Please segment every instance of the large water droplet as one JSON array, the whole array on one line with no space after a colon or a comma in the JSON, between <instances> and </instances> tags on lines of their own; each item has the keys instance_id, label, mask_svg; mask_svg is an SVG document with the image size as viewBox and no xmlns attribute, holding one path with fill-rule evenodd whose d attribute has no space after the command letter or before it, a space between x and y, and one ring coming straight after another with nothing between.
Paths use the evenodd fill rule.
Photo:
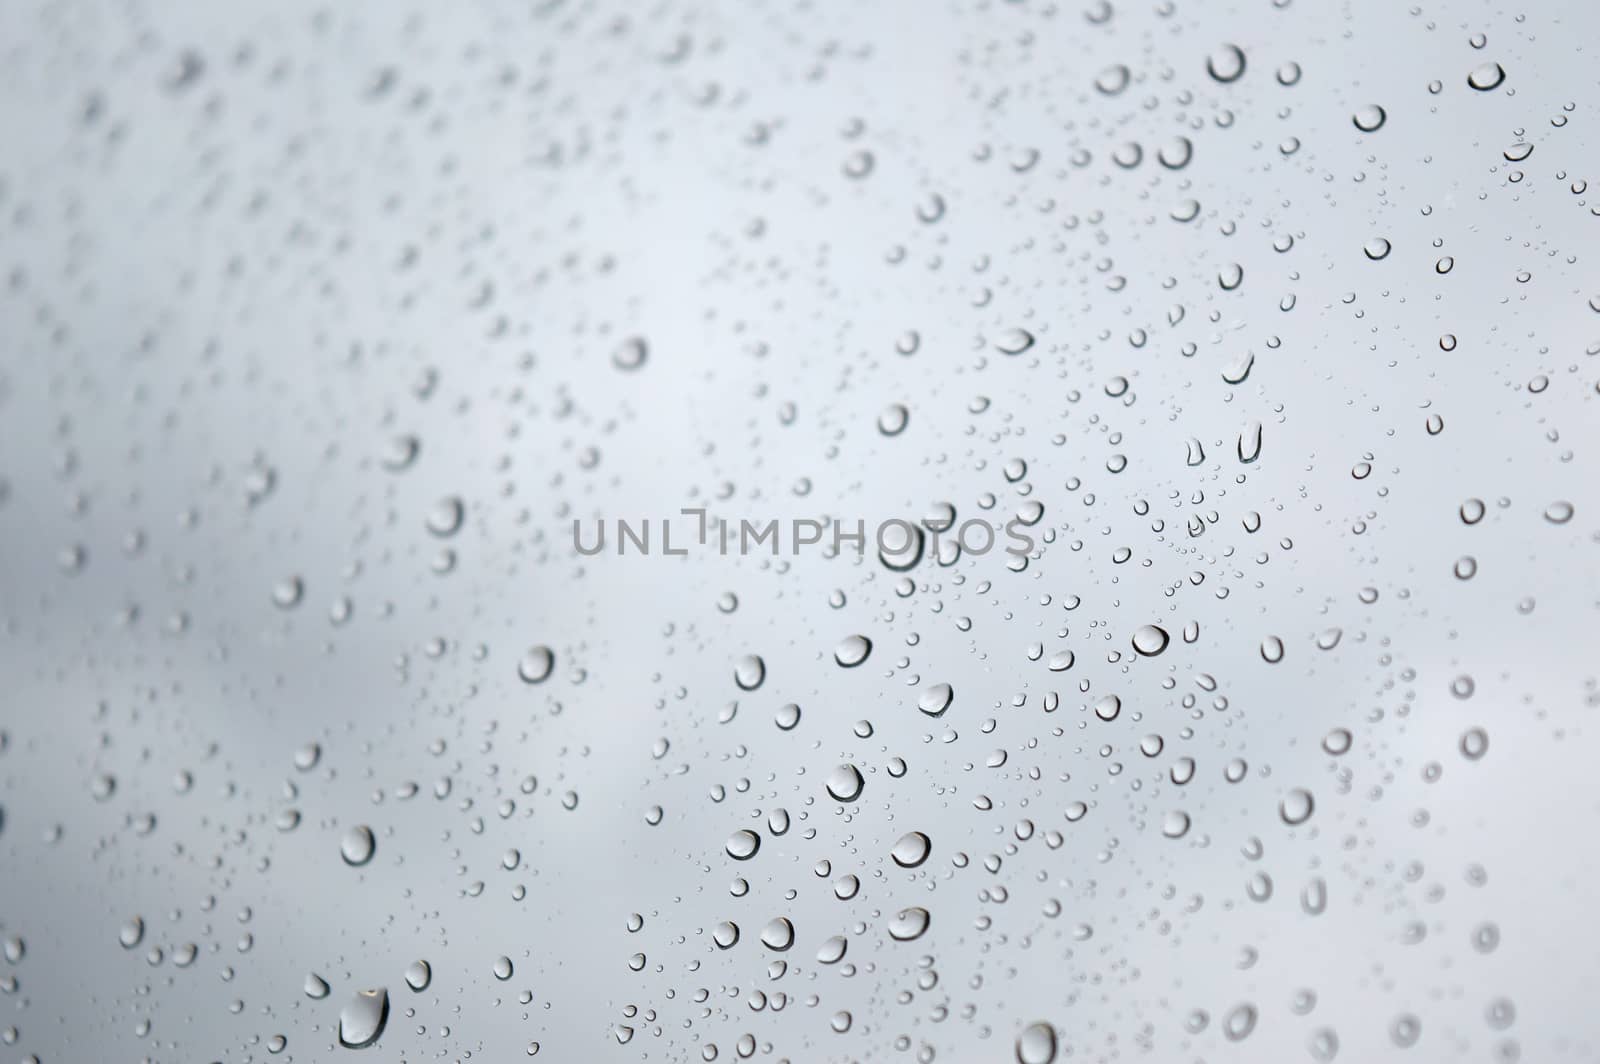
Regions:
<instances>
[{"instance_id":1,"label":"large water droplet","mask_svg":"<svg viewBox=\"0 0 1600 1064\"><path fill-rule=\"evenodd\" d=\"M860 665L866 660L872 650L872 643L867 637L858 634L849 636L842 640L835 649L834 656L836 663L843 667L850 668Z\"/></svg>"},{"instance_id":2,"label":"large water droplet","mask_svg":"<svg viewBox=\"0 0 1600 1064\"><path fill-rule=\"evenodd\" d=\"M542 683L552 674L555 663L554 653L548 646L539 645L531 648L519 659L517 667L518 676L524 682L530 684Z\"/></svg>"},{"instance_id":3,"label":"large water droplet","mask_svg":"<svg viewBox=\"0 0 1600 1064\"><path fill-rule=\"evenodd\" d=\"M1355 111L1352 117L1356 127L1363 132L1373 132L1379 129L1384 125L1387 115L1383 107L1375 104L1368 104Z\"/></svg>"},{"instance_id":4,"label":"large water droplet","mask_svg":"<svg viewBox=\"0 0 1600 1064\"><path fill-rule=\"evenodd\" d=\"M740 829L732 834L727 841L725 848L728 855L736 860L747 860L753 857L759 849L761 840L757 833L748 829Z\"/></svg>"},{"instance_id":5,"label":"large water droplet","mask_svg":"<svg viewBox=\"0 0 1600 1064\"><path fill-rule=\"evenodd\" d=\"M759 655L746 655L738 660L735 666L734 675L736 684L741 690L752 691L760 687L764 681L766 673L765 661Z\"/></svg>"},{"instance_id":6,"label":"large water droplet","mask_svg":"<svg viewBox=\"0 0 1600 1064\"><path fill-rule=\"evenodd\" d=\"M1015 1050L1017 1064L1053 1064L1057 1054L1057 1038L1054 1028L1047 1023L1037 1022L1025 1027L1016 1038Z\"/></svg>"},{"instance_id":7,"label":"large water droplet","mask_svg":"<svg viewBox=\"0 0 1600 1064\"><path fill-rule=\"evenodd\" d=\"M1168 646L1170 637L1164 629L1155 625L1144 625L1135 630L1132 639L1132 645L1139 654L1148 657L1153 657L1162 653Z\"/></svg>"},{"instance_id":8,"label":"large water droplet","mask_svg":"<svg viewBox=\"0 0 1600 1064\"><path fill-rule=\"evenodd\" d=\"M925 908L913 906L898 911L888 924L888 932L895 941L911 941L917 939L926 932L930 922L930 914Z\"/></svg>"},{"instance_id":9,"label":"large water droplet","mask_svg":"<svg viewBox=\"0 0 1600 1064\"><path fill-rule=\"evenodd\" d=\"M826 778L825 787L829 795L838 801L847 803L855 801L863 791L864 781L862 774L853 764L844 763L835 767Z\"/></svg>"},{"instance_id":10,"label":"large water droplet","mask_svg":"<svg viewBox=\"0 0 1600 1064\"><path fill-rule=\"evenodd\" d=\"M1280 803L1280 814L1285 824L1298 825L1309 819L1314 809L1314 799L1310 792L1302 788L1295 788L1288 793Z\"/></svg>"},{"instance_id":11,"label":"large water droplet","mask_svg":"<svg viewBox=\"0 0 1600 1064\"><path fill-rule=\"evenodd\" d=\"M927 858L931 851L931 841L927 835L919 831L913 831L905 834L895 843L891 850L891 856L895 863L903 868L914 868L920 866Z\"/></svg>"},{"instance_id":12,"label":"large water droplet","mask_svg":"<svg viewBox=\"0 0 1600 1064\"><path fill-rule=\"evenodd\" d=\"M389 1013L389 1001L386 989L379 988L359 991L341 1011L339 1017L338 1039L340 1045L346 1048L363 1048L374 1044L382 1035Z\"/></svg>"},{"instance_id":13,"label":"large water droplet","mask_svg":"<svg viewBox=\"0 0 1600 1064\"><path fill-rule=\"evenodd\" d=\"M1227 43L1220 46L1207 57L1206 68L1210 76L1219 83L1232 83L1243 75L1246 67L1246 56L1239 47L1231 43Z\"/></svg>"},{"instance_id":14,"label":"large water droplet","mask_svg":"<svg viewBox=\"0 0 1600 1064\"><path fill-rule=\"evenodd\" d=\"M346 864L356 868L369 862L375 854L376 840L371 828L365 825L357 825L348 829L342 837L340 847L341 856Z\"/></svg>"},{"instance_id":15,"label":"large water droplet","mask_svg":"<svg viewBox=\"0 0 1600 1064\"><path fill-rule=\"evenodd\" d=\"M1470 87L1479 91L1489 91L1495 89L1505 80L1506 72L1499 63L1490 61L1482 64L1474 68L1468 75L1467 81Z\"/></svg>"},{"instance_id":16,"label":"large water droplet","mask_svg":"<svg viewBox=\"0 0 1600 1064\"><path fill-rule=\"evenodd\" d=\"M795 930L791 921L785 917L777 917L768 922L763 929L760 936L762 944L769 949L780 952L789 950L793 944L795 936Z\"/></svg>"},{"instance_id":17,"label":"large water droplet","mask_svg":"<svg viewBox=\"0 0 1600 1064\"><path fill-rule=\"evenodd\" d=\"M953 702L953 686L947 683L937 683L923 689L918 698L918 708L922 713L935 717L941 716Z\"/></svg>"}]
</instances>

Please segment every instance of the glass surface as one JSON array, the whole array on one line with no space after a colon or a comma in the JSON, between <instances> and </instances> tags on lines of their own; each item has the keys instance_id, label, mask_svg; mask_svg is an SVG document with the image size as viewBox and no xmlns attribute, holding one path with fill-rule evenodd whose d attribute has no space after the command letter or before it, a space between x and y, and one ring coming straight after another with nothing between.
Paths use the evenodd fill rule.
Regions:
<instances>
[{"instance_id":1,"label":"glass surface","mask_svg":"<svg viewBox=\"0 0 1600 1064\"><path fill-rule=\"evenodd\" d=\"M1157 1061L1600 1060L1594 908L1600 546L1600 215L1595 4L1274 0L386 3L12 1L0 20L0 1062L171 1061Z\"/></svg>"}]
</instances>

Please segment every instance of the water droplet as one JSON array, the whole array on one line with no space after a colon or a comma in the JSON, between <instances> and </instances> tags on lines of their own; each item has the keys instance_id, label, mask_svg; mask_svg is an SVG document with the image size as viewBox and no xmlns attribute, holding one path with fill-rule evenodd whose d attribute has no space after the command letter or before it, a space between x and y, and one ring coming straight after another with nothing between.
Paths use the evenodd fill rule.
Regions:
<instances>
[{"instance_id":1,"label":"water droplet","mask_svg":"<svg viewBox=\"0 0 1600 1064\"><path fill-rule=\"evenodd\" d=\"M1158 149L1157 156L1159 162L1168 169L1175 170L1184 169L1192 160L1194 149L1193 142L1186 136L1179 135L1171 138Z\"/></svg>"},{"instance_id":2,"label":"water droplet","mask_svg":"<svg viewBox=\"0 0 1600 1064\"><path fill-rule=\"evenodd\" d=\"M1374 132L1381 128L1385 123L1387 115L1384 108L1375 104L1369 104L1358 109L1352 116L1354 124L1358 129L1364 132Z\"/></svg>"},{"instance_id":3,"label":"water droplet","mask_svg":"<svg viewBox=\"0 0 1600 1064\"><path fill-rule=\"evenodd\" d=\"M143 918L136 915L132 917L123 924L118 935L119 942L124 949L131 949L139 945L144 936L145 924Z\"/></svg>"},{"instance_id":4,"label":"water droplet","mask_svg":"<svg viewBox=\"0 0 1600 1064\"><path fill-rule=\"evenodd\" d=\"M1020 328L1010 328L1003 331L995 341L996 348L1006 355L1018 355L1030 349L1035 344L1035 337L1029 332Z\"/></svg>"},{"instance_id":5,"label":"water droplet","mask_svg":"<svg viewBox=\"0 0 1600 1064\"><path fill-rule=\"evenodd\" d=\"M880 414L877 420L877 426L881 434L887 437L899 436L907 427L909 422L909 410L904 404L894 403L886 407Z\"/></svg>"},{"instance_id":6,"label":"water droplet","mask_svg":"<svg viewBox=\"0 0 1600 1064\"><path fill-rule=\"evenodd\" d=\"M793 944L795 936L795 930L791 921L784 917L777 917L768 922L763 929L760 936L761 942L769 949L780 952L789 950Z\"/></svg>"},{"instance_id":7,"label":"water droplet","mask_svg":"<svg viewBox=\"0 0 1600 1064\"><path fill-rule=\"evenodd\" d=\"M946 683L937 683L923 689L918 698L918 708L922 713L935 717L941 716L949 707L953 700L953 689L951 685Z\"/></svg>"},{"instance_id":8,"label":"water droplet","mask_svg":"<svg viewBox=\"0 0 1600 1064\"><path fill-rule=\"evenodd\" d=\"M339 1017L338 1039L340 1045L346 1048L364 1048L377 1042L384 1030L389 1012L389 1003L387 990L379 988L359 991L341 1011Z\"/></svg>"},{"instance_id":9,"label":"water droplet","mask_svg":"<svg viewBox=\"0 0 1600 1064\"><path fill-rule=\"evenodd\" d=\"M931 851L931 841L927 835L919 831L911 831L902 836L891 849L891 856L895 863L903 868L914 868L920 866L927 858Z\"/></svg>"},{"instance_id":10,"label":"water droplet","mask_svg":"<svg viewBox=\"0 0 1600 1064\"><path fill-rule=\"evenodd\" d=\"M272 598L275 605L281 609L290 609L296 606L302 601L304 594L304 582L300 577L291 575L280 580L274 585L272 592Z\"/></svg>"},{"instance_id":11,"label":"water droplet","mask_svg":"<svg viewBox=\"0 0 1600 1064\"><path fill-rule=\"evenodd\" d=\"M519 659L517 667L518 676L524 683L533 684L541 683L548 679L553 672L555 664L554 652L549 646L539 645L531 648Z\"/></svg>"},{"instance_id":12,"label":"water droplet","mask_svg":"<svg viewBox=\"0 0 1600 1064\"><path fill-rule=\"evenodd\" d=\"M1143 625L1134 632L1132 639L1132 645L1139 654L1148 657L1159 656L1169 645L1169 634L1162 628L1155 625Z\"/></svg>"},{"instance_id":13,"label":"water droplet","mask_svg":"<svg viewBox=\"0 0 1600 1064\"><path fill-rule=\"evenodd\" d=\"M1116 96L1126 89L1131 79L1131 72L1128 66L1121 64L1115 64L1103 70L1095 79L1095 88L1101 93L1108 96Z\"/></svg>"},{"instance_id":14,"label":"water droplet","mask_svg":"<svg viewBox=\"0 0 1600 1064\"><path fill-rule=\"evenodd\" d=\"M1391 1039L1396 1046L1402 1048L1409 1048L1415 1045L1420 1038L1421 1030L1420 1020L1415 1016L1409 1013L1400 1015L1393 1020L1390 1026L1390 1033Z\"/></svg>"},{"instance_id":15,"label":"water droplet","mask_svg":"<svg viewBox=\"0 0 1600 1064\"><path fill-rule=\"evenodd\" d=\"M896 941L911 941L920 937L927 931L930 921L930 914L925 908L913 906L898 911L888 924L888 934Z\"/></svg>"},{"instance_id":16,"label":"water droplet","mask_svg":"<svg viewBox=\"0 0 1600 1064\"><path fill-rule=\"evenodd\" d=\"M828 794L837 801L847 803L854 802L860 795L864 786L863 774L852 764L844 763L835 767L828 776L825 785Z\"/></svg>"},{"instance_id":17,"label":"water droplet","mask_svg":"<svg viewBox=\"0 0 1600 1064\"><path fill-rule=\"evenodd\" d=\"M1219 83L1230 83L1239 79L1244 73L1246 66L1246 57L1242 50L1236 45L1229 43L1221 46L1215 50L1207 57L1206 68L1210 76Z\"/></svg>"},{"instance_id":18,"label":"water droplet","mask_svg":"<svg viewBox=\"0 0 1600 1064\"><path fill-rule=\"evenodd\" d=\"M866 660L872 650L872 642L866 637L858 634L849 636L842 640L835 649L834 656L836 663L845 668L857 667Z\"/></svg>"},{"instance_id":19,"label":"water droplet","mask_svg":"<svg viewBox=\"0 0 1600 1064\"><path fill-rule=\"evenodd\" d=\"M734 677L736 685L742 690L751 691L758 689L764 681L766 673L765 661L759 655L746 655L738 660L735 666Z\"/></svg>"},{"instance_id":20,"label":"water droplet","mask_svg":"<svg viewBox=\"0 0 1600 1064\"><path fill-rule=\"evenodd\" d=\"M1224 1020L1223 1029L1225 1037L1230 1041L1238 1042L1248 1037L1253 1031L1257 1023L1258 1013L1254 1005L1246 1003L1237 1006L1228 1013Z\"/></svg>"},{"instance_id":21,"label":"water droplet","mask_svg":"<svg viewBox=\"0 0 1600 1064\"><path fill-rule=\"evenodd\" d=\"M1280 803L1280 815L1284 823L1292 826L1301 824L1310 818L1314 810L1314 799L1310 792L1302 788L1295 788L1288 793Z\"/></svg>"},{"instance_id":22,"label":"water droplet","mask_svg":"<svg viewBox=\"0 0 1600 1064\"><path fill-rule=\"evenodd\" d=\"M1015 1047L1017 1064L1053 1064L1057 1055L1057 1038L1054 1028L1047 1023L1037 1022L1026 1026L1017 1037Z\"/></svg>"},{"instance_id":23,"label":"water droplet","mask_svg":"<svg viewBox=\"0 0 1600 1064\"><path fill-rule=\"evenodd\" d=\"M1106 722L1111 722L1117 718L1121 710L1121 700L1116 694L1108 694L1097 701L1094 707L1094 712L1099 719Z\"/></svg>"},{"instance_id":24,"label":"water droplet","mask_svg":"<svg viewBox=\"0 0 1600 1064\"><path fill-rule=\"evenodd\" d=\"M1544 512L1545 519L1552 524L1564 524L1571 520L1575 512L1574 506L1570 502L1563 500L1559 500L1550 504Z\"/></svg>"},{"instance_id":25,"label":"water droplet","mask_svg":"<svg viewBox=\"0 0 1600 1064\"><path fill-rule=\"evenodd\" d=\"M1248 464L1254 463L1260 456L1262 448L1262 435L1263 429L1260 421L1253 421L1238 435L1237 448L1238 459L1243 463Z\"/></svg>"},{"instance_id":26,"label":"water droplet","mask_svg":"<svg viewBox=\"0 0 1600 1064\"><path fill-rule=\"evenodd\" d=\"M346 864L353 867L363 866L371 860L375 853L376 839L370 827L363 825L356 825L347 830L341 840L340 848L341 856Z\"/></svg>"},{"instance_id":27,"label":"water droplet","mask_svg":"<svg viewBox=\"0 0 1600 1064\"><path fill-rule=\"evenodd\" d=\"M1486 62L1474 68L1468 75L1467 79L1469 86L1478 91L1490 91L1502 84L1506 76L1506 72L1498 62Z\"/></svg>"},{"instance_id":28,"label":"water droplet","mask_svg":"<svg viewBox=\"0 0 1600 1064\"><path fill-rule=\"evenodd\" d=\"M1254 351L1247 350L1234 358L1222 371L1223 380L1230 385L1239 385L1247 379L1255 361ZM1191 437L1190 444L1191 457L1188 465L1198 465L1203 458L1203 451L1198 440ZM1198 458L1194 454L1199 451Z\"/></svg>"},{"instance_id":29,"label":"water droplet","mask_svg":"<svg viewBox=\"0 0 1600 1064\"><path fill-rule=\"evenodd\" d=\"M421 992L427 988L431 982L431 967L426 960L418 959L407 966L404 975L405 981L410 989L415 992Z\"/></svg>"},{"instance_id":30,"label":"water droplet","mask_svg":"<svg viewBox=\"0 0 1600 1064\"><path fill-rule=\"evenodd\" d=\"M441 499L428 513L425 524L429 532L440 538L447 538L457 533L464 522L465 506L460 498L451 496Z\"/></svg>"},{"instance_id":31,"label":"water droplet","mask_svg":"<svg viewBox=\"0 0 1600 1064\"><path fill-rule=\"evenodd\" d=\"M631 337L626 339L613 350L611 357L612 363L617 369L630 372L640 369L645 363L648 357L648 343L641 337Z\"/></svg>"},{"instance_id":32,"label":"water droplet","mask_svg":"<svg viewBox=\"0 0 1600 1064\"><path fill-rule=\"evenodd\" d=\"M750 859L756 854L760 846L760 836L754 831L747 829L741 829L734 832L728 839L726 843L726 851L730 857L741 861Z\"/></svg>"}]
</instances>

